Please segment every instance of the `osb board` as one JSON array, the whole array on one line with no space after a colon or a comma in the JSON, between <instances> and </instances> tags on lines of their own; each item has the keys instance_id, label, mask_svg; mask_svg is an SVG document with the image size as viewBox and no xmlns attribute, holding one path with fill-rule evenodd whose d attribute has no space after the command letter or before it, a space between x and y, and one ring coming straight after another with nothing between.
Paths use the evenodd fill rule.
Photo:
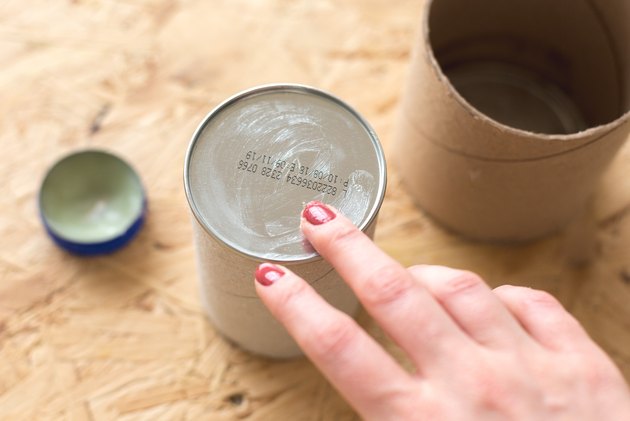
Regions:
<instances>
[{"instance_id":1,"label":"osb board","mask_svg":"<svg viewBox=\"0 0 630 421\"><path fill-rule=\"evenodd\" d=\"M0 419L173 420L181 419L344 420L357 417L307 361L276 362L250 356L224 342L205 320L198 299L188 211L182 189L182 160L192 130L213 105L241 89L268 82L300 82L327 89L350 102L375 126L389 155L395 112L417 26L421 1L354 0L266 0L188 0L98 0L90 1L5 0L0 3L0 136L2 150L0 215ZM586 235L564 234L519 247L484 245L459 239L436 226L416 209L400 187L395 164L390 162L390 182L377 233L378 243L405 264L428 263L446 264L477 271L494 286L506 282L547 289L562 300L630 377L630 177L630 145L626 146L609 171L596 198L592 221L596 229L592 244ZM133 245L109 257L82 259L62 253L46 238L38 219L35 195L45 170L57 158L74 149L88 146L105 148L124 156L141 172L151 207L147 225ZM583 249L573 246L578 238L596 254L590 265L574 266ZM360 321L382 341L386 341L365 314Z\"/></svg>"}]
</instances>

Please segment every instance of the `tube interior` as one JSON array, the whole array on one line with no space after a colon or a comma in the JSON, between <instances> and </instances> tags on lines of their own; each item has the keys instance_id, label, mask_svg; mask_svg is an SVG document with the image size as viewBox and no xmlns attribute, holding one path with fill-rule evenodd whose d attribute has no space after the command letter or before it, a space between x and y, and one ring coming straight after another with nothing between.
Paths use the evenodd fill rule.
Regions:
<instances>
[{"instance_id":1,"label":"tube interior","mask_svg":"<svg viewBox=\"0 0 630 421\"><path fill-rule=\"evenodd\" d=\"M440 68L460 95L477 110L500 123L511 127L536 133L555 134L570 134L614 121L630 109L627 74L628 48L621 19L606 19L627 12L622 0L593 3L587 0L487 0L479 3L466 0L433 0L428 19L429 41Z\"/></svg>"}]
</instances>

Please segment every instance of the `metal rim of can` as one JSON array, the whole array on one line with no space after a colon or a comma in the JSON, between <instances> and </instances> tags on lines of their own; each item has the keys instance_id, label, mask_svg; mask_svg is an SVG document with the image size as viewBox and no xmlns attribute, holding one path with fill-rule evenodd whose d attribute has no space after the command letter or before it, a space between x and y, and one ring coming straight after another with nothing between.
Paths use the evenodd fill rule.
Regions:
<instances>
[{"instance_id":1,"label":"metal rim of can","mask_svg":"<svg viewBox=\"0 0 630 421\"><path fill-rule=\"evenodd\" d=\"M267 259L238 248L225 239L204 222L199 210L195 204L190 186L190 163L196 144L207 124L216 116L231 105L241 100L254 95L276 91L305 93L319 96L336 104L348 111L368 133L374 147L379 170L379 182L375 200L367 215L358 227L363 233L374 222L385 196L387 181L386 165L383 148L373 128L356 110L344 101L334 95L317 88L302 84L286 83L274 83L257 86L241 91L226 99L210 111L202 120L192 135L186 154L184 164L184 188L187 201L197 223L210 235L222 245L229 248L246 257L258 261L267 261L286 264L295 263L305 263L322 260L322 257L318 254L310 258L294 260L283 260Z\"/></svg>"}]
</instances>

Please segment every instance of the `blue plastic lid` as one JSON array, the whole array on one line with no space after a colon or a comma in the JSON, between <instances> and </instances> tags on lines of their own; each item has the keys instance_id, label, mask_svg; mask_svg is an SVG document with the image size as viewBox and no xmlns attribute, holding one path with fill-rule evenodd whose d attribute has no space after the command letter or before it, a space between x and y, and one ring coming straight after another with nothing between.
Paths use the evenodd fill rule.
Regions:
<instances>
[{"instance_id":1,"label":"blue plastic lid","mask_svg":"<svg viewBox=\"0 0 630 421\"><path fill-rule=\"evenodd\" d=\"M39 206L41 218L48 233L57 245L70 252L81 255L95 255L113 252L128 243L138 233L144 222L147 205L146 198L140 178L130 165L115 155L101 150L84 150L64 157L49 170L42 184L39 195Z\"/></svg>"}]
</instances>

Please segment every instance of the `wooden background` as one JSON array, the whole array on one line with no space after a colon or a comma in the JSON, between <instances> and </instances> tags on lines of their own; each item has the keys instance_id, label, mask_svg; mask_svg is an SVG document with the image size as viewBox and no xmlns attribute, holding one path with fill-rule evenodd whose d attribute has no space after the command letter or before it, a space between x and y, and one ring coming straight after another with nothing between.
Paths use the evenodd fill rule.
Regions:
<instances>
[{"instance_id":1,"label":"wooden background","mask_svg":"<svg viewBox=\"0 0 630 421\"><path fill-rule=\"evenodd\" d=\"M375 127L389 156L397 105L419 19L422 0L189 0L3 0L0 4L0 244L0 419L130 420L232 419L289 420L349 420L357 417L307 360L276 362L250 356L222 341L204 318L197 293L190 222L182 185L183 157L192 132L204 115L218 102L244 88L268 82L302 82L333 92L358 109ZM596 229L591 237L566 232L540 241L515 247L485 245L463 240L438 228L415 208L400 186L394 162L389 164L390 182L376 237L379 244L404 264L427 263L445 264L477 271L493 285L512 283L545 289L558 296L630 378L630 144L626 145L604 178L589 220ZM109 257L75 258L57 249L46 237L37 216L36 194L46 169L60 156L82 147L104 147L123 156L139 170L148 190L150 216L138 239L127 248ZM384 343L384 337L364 314L360 321ZM592 260L581 266L575 264L583 253Z\"/></svg>"}]
</instances>

